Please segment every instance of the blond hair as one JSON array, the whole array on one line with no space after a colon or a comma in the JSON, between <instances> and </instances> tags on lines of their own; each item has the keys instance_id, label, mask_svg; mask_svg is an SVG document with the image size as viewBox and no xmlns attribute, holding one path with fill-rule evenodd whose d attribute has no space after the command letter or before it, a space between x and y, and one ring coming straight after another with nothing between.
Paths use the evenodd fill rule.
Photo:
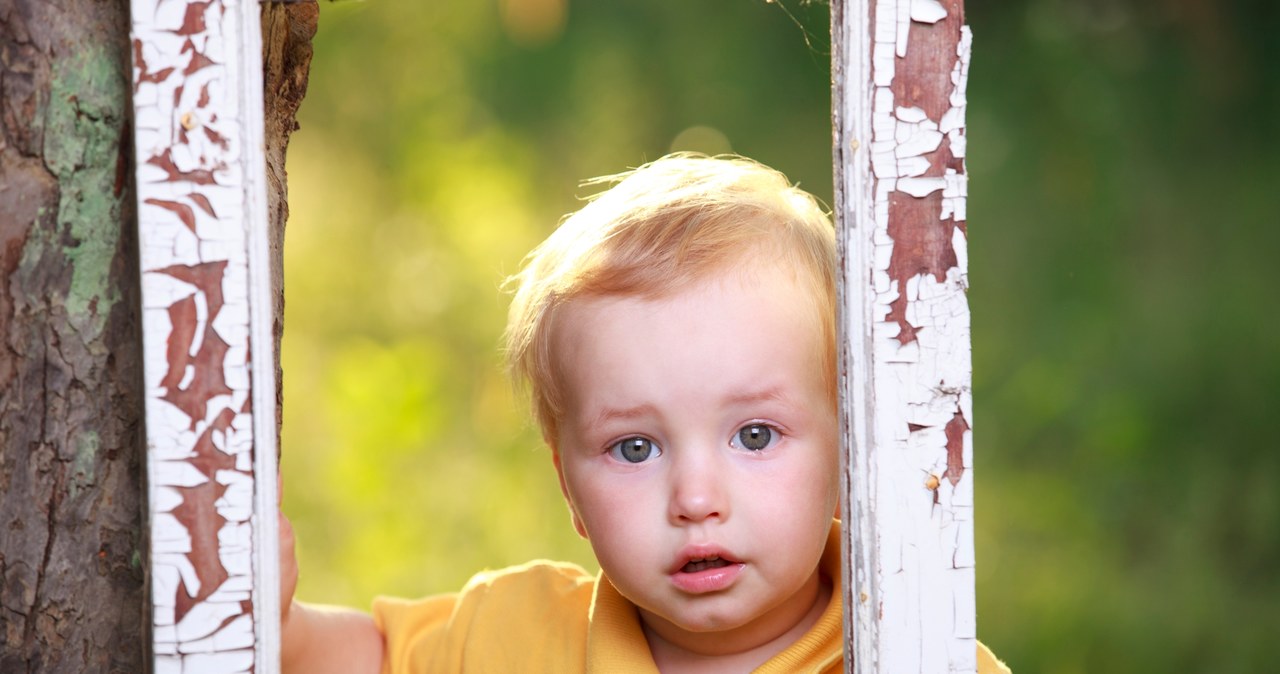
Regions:
<instances>
[{"instance_id":1,"label":"blond hair","mask_svg":"<svg viewBox=\"0 0 1280 674\"><path fill-rule=\"evenodd\" d=\"M515 288L505 336L508 367L516 382L528 385L533 409L545 439L553 441L563 405L550 349L550 334L556 308L575 298L591 296L624 296L659 297L676 291L740 261L745 253L760 251L811 280L826 347L821 362L830 376L829 389L834 400L835 239L831 222L814 197L792 185L783 174L744 157L676 153L624 173L590 180L589 185L612 184L611 188L594 196L585 207L566 217L554 233L526 256L522 270L507 280Z\"/></svg>"}]
</instances>

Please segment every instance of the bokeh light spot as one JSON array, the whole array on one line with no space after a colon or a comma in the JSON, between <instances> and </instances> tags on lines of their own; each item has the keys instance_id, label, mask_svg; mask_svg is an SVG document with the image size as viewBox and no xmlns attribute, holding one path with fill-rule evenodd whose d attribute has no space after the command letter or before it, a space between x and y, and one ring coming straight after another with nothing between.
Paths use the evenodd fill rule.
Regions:
<instances>
[{"instance_id":1,"label":"bokeh light spot","mask_svg":"<svg viewBox=\"0 0 1280 674\"><path fill-rule=\"evenodd\" d=\"M552 42L558 38L563 31L567 13L567 0L501 0L500 9L502 24L507 35L516 43L526 46L539 46Z\"/></svg>"},{"instance_id":2,"label":"bokeh light spot","mask_svg":"<svg viewBox=\"0 0 1280 674\"><path fill-rule=\"evenodd\" d=\"M670 151L691 151L714 155L730 153L732 149L729 139L724 133L712 127L699 125L687 128L676 135L671 144Z\"/></svg>"}]
</instances>

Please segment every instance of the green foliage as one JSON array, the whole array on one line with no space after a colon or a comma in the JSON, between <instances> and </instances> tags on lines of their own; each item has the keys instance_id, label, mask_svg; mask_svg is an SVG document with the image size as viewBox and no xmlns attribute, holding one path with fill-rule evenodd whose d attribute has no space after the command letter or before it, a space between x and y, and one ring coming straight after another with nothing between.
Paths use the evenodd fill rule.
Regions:
<instances>
[{"instance_id":1,"label":"green foliage","mask_svg":"<svg viewBox=\"0 0 1280 674\"><path fill-rule=\"evenodd\" d=\"M1031 0L969 7L976 36L969 100L970 216L978 484L979 621L982 638L1022 672L1261 671L1280 616L1280 491L1273 484L1280 462L1266 438L1280 380L1279 321L1269 298L1280 234L1275 226L1277 64L1271 7L1196 1L1141 8L1134 2ZM576 183L681 149L732 150L776 166L825 200L830 200L827 7L819 3L599 1L568 5L567 14L503 20L514 7L563 7L564 2L369 2L324 3L311 84L290 158L292 216L288 233L285 440L286 507L300 534L303 597L364 606L376 592L414 595L453 590L479 569L550 556L593 566L588 547L573 534L546 451L500 371L499 336L506 316L500 281L584 194Z\"/></svg>"}]
</instances>

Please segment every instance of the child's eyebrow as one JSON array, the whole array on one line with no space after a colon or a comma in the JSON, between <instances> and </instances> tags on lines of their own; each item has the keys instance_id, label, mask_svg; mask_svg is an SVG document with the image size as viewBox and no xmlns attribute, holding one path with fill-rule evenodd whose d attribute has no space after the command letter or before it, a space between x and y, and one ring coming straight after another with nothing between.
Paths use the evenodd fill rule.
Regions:
<instances>
[{"instance_id":1,"label":"child's eyebrow","mask_svg":"<svg viewBox=\"0 0 1280 674\"><path fill-rule=\"evenodd\" d=\"M653 405L645 403L637 406L624 408L604 407L592 419L589 427L598 427L608 422L618 420L629 420L656 415L656 409Z\"/></svg>"},{"instance_id":2,"label":"child's eyebrow","mask_svg":"<svg viewBox=\"0 0 1280 674\"><path fill-rule=\"evenodd\" d=\"M773 386L759 390L736 393L727 397L725 403L738 405L768 402L787 402L787 396L782 387L777 386Z\"/></svg>"},{"instance_id":3,"label":"child's eyebrow","mask_svg":"<svg viewBox=\"0 0 1280 674\"><path fill-rule=\"evenodd\" d=\"M630 407L602 407L591 419L588 427L597 428L611 421L625 421L654 416L658 414L657 408L650 404L646 403ZM769 402L788 403L788 397L783 387L777 386L772 386L766 388L735 393L724 398L722 404L729 406L741 406Z\"/></svg>"}]
</instances>

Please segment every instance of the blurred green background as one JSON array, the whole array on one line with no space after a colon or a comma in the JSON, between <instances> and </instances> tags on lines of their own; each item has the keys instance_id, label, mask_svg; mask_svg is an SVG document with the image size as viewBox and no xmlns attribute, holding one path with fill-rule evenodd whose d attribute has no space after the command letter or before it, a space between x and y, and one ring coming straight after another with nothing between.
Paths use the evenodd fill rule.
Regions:
<instances>
[{"instance_id":1,"label":"blurred green background","mask_svg":"<svg viewBox=\"0 0 1280 674\"><path fill-rule=\"evenodd\" d=\"M1019 672L1265 672L1280 629L1280 458L1274 439L1280 380L1275 261L1279 252L1280 19L1274 2L1027 0L972 4L967 13L976 35L969 91L970 237L977 445L979 634ZM513 0L463 2L324 1L310 87L289 158L292 215L288 231L284 441L285 505L299 532L303 598L365 607L377 592L412 596L458 589L473 572L545 556L593 565L589 549L573 532L546 453L501 372L498 344L507 306L499 282L583 195L579 180L633 166L676 149L741 152L778 168L829 203L831 197L827 4L753 0Z\"/></svg>"}]
</instances>

